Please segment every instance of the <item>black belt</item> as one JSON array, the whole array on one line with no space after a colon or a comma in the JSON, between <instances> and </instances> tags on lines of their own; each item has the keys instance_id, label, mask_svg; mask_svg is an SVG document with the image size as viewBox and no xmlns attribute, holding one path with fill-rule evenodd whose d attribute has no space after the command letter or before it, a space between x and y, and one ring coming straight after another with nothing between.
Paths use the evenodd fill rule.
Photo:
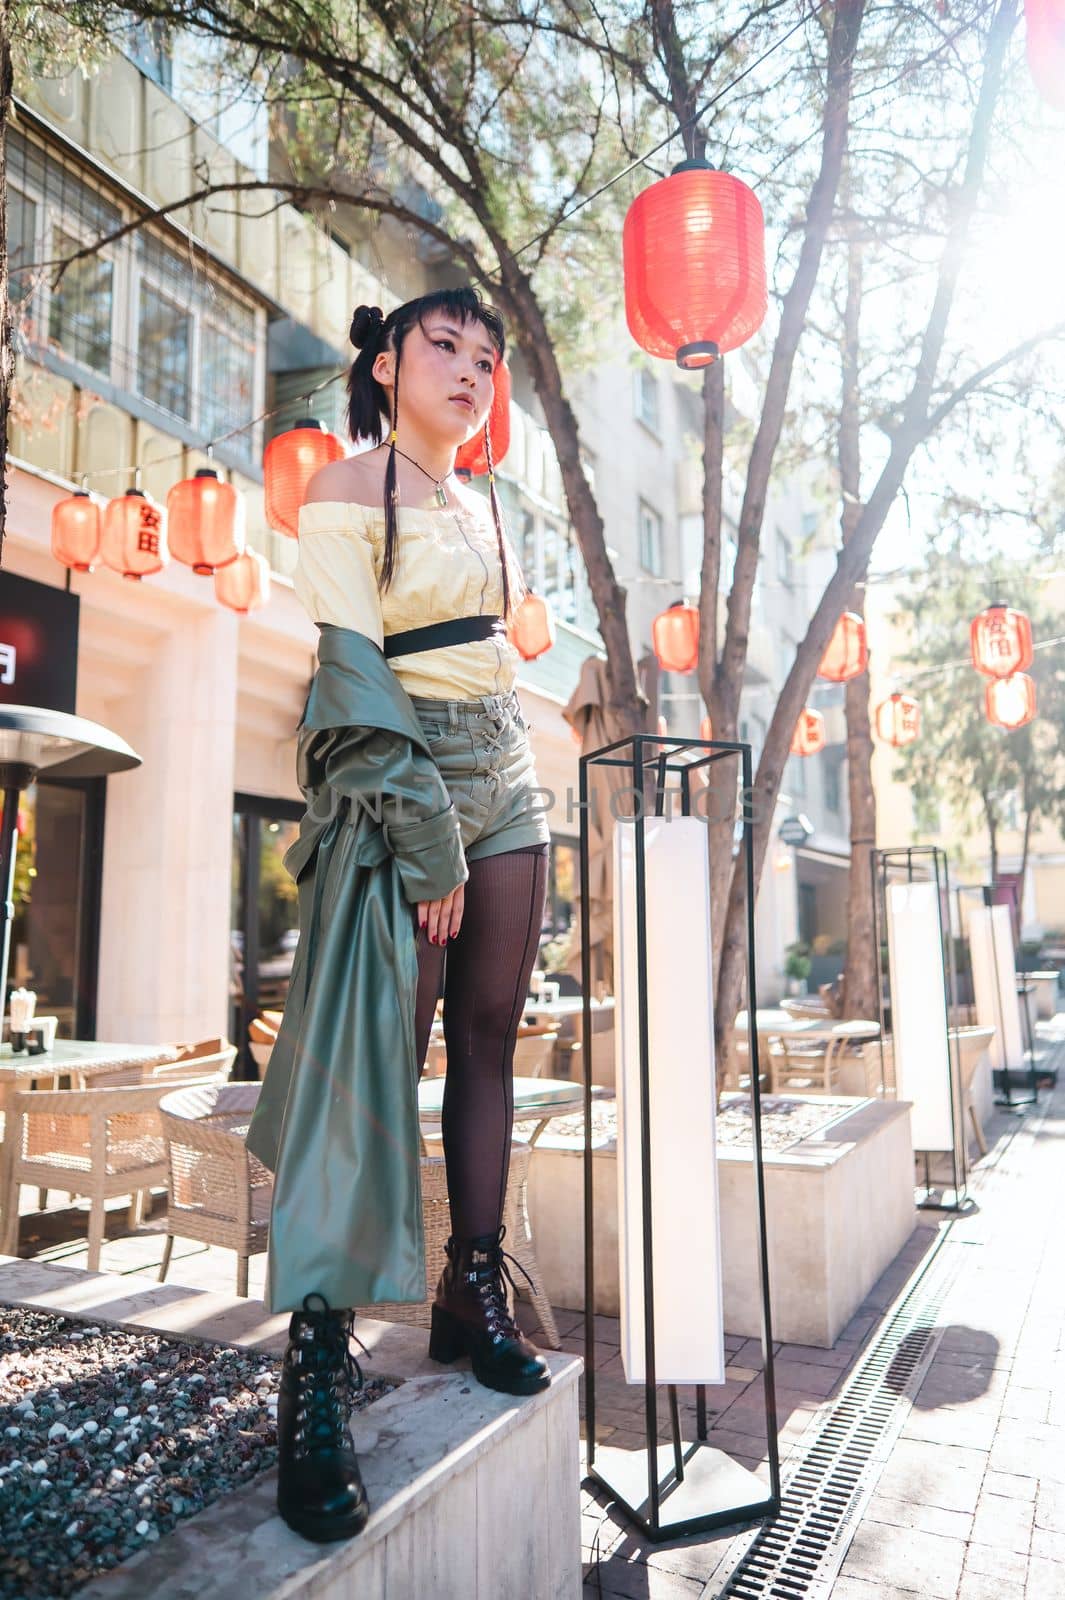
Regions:
<instances>
[{"instance_id":1,"label":"black belt","mask_svg":"<svg viewBox=\"0 0 1065 1600\"><path fill-rule=\"evenodd\" d=\"M501 617L496 615L477 615L457 618L384 636L383 651L386 658L495 637L501 641L505 636Z\"/></svg>"}]
</instances>

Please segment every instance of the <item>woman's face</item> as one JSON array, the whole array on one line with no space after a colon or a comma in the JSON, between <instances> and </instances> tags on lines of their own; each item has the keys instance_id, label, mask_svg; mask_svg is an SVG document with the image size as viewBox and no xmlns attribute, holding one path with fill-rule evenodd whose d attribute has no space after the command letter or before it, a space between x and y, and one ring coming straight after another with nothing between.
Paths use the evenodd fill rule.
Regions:
<instances>
[{"instance_id":1,"label":"woman's face","mask_svg":"<svg viewBox=\"0 0 1065 1600\"><path fill-rule=\"evenodd\" d=\"M496 353L484 325L478 320L461 321L444 311L430 312L423 325L416 320L403 343L400 401L401 416L416 425L419 430L457 448L482 430L493 400ZM386 389L393 389L395 366L395 353L386 349L374 360L373 375Z\"/></svg>"}]
</instances>

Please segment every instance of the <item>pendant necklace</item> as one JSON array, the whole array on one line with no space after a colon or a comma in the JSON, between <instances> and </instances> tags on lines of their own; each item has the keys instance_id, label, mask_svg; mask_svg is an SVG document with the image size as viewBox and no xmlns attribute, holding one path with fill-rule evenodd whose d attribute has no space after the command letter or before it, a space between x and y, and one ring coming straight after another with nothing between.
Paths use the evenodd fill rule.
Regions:
<instances>
[{"instance_id":1,"label":"pendant necklace","mask_svg":"<svg viewBox=\"0 0 1065 1600\"><path fill-rule=\"evenodd\" d=\"M399 447L395 442L395 436L393 432L390 442L394 450L406 459L434 483L436 504L442 508L447 506L447 497L443 486L452 475L453 469L449 470L440 480L436 480L428 471Z\"/></svg>"}]
</instances>

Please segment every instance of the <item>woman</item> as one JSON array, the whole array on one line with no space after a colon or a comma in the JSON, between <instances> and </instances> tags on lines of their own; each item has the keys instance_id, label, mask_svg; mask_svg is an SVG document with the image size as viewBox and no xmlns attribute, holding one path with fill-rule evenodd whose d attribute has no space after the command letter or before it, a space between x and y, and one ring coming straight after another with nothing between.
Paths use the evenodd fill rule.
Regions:
<instances>
[{"instance_id":1,"label":"woman","mask_svg":"<svg viewBox=\"0 0 1065 1600\"><path fill-rule=\"evenodd\" d=\"M349 432L376 447L316 472L300 512L296 592L320 629L319 664L300 728L299 777L309 807L285 863L299 884L301 933L285 1015L247 1143L275 1171L267 1298L270 1308L293 1310L279 1394L279 1509L291 1527L320 1541L359 1532L369 1512L349 1432L349 1390L362 1376L348 1349L355 1304L424 1298L415 1089L443 979L447 1075L441 1123L453 1230L433 1308L429 1354L446 1363L468 1352L478 1380L505 1393L530 1394L549 1385L547 1364L516 1326L507 1308L502 1222L513 1115L512 1050L543 923L549 830L536 801L536 774L513 683L518 658L504 627L523 592L489 467L489 501L460 487L453 470L458 446L479 435L492 461L488 419L505 337L499 315L469 288L427 294L390 312L360 305L350 335L359 353L349 375Z\"/></svg>"}]
</instances>

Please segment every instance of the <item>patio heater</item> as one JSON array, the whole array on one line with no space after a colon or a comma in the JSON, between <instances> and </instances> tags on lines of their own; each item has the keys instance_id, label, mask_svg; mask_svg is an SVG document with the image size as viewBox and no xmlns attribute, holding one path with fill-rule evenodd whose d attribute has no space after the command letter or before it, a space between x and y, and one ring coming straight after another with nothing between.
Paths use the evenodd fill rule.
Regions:
<instances>
[{"instance_id":1,"label":"patio heater","mask_svg":"<svg viewBox=\"0 0 1065 1600\"><path fill-rule=\"evenodd\" d=\"M946 852L935 845L874 849L872 857L875 947L877 951L882 1075L884 1067L884 1044L889 1014L893 1044L895 1097L910 1102L914 1151L924 1156L924 1196L918 1207L959 1212L968 1209L966 1144L961 1107L962 1085L958 1031L950 1016L956 1009L956 983L949 915L950 889ZM931 1155L950 1155L953 1199L947 1203L943 1186L932 1183ZM941 1199L931 1198L938 1187Z\"/></svg>"},{"instance_id":2,"label":"patio heater","mask_svg":"<svg viewBox=\"0 0 1065 1600\"><path fill-rule=\"evenodd\" d=\"M585 1093L584 1204L587 1476L610 1492L627 1515L651 1541L746 1524L776 1515L781 1504L761 1135L761 1106L755 1021L752 758L749 744L638 733L588 752L579 758L581 925ZM707 1386L724 1382L723 1250L719 1217L712 947L710 941L708 813L716 819L721 807L746 889L747 1019L752 1150L751 1239L724 1241L750 1269L761 1325L768 1482L720 1449L707 1422ZM614 818L615 1055L618 1096L618 1243L622 1355L626 1379L644 1391L645 1444L631 1452L597 1439L594 1347L596 1290L592 1093L595 1035L591 1026L589 781L593 767L621 768L629 774L631 787L612 793L611 807L628 795L633 814ZM681 1384L695 1388L694 1438L683 1437L677 1389ZM661 1387L666 1389L670 1442L659 1440ZM720 787L702 781L715 771L723 775Z\"/></svg>"},{"instance_id":3,"label":"patio heater","mask_svg":"<svg viewBox=\"0 0 1065 1600\"><path fill-rule=\"evenodd\" d=\"M14 705L0 705L0 788L3 796L0 826L0 885L4 891L0 913L0 1029L7 1010L7 986L11 931L14 914L13 900L19 802L22 791L31 786L45 769L51 777L101 777L136 768L142 760L115 732L85 718L44 708Z\"/></svg>"}]
</instances>

